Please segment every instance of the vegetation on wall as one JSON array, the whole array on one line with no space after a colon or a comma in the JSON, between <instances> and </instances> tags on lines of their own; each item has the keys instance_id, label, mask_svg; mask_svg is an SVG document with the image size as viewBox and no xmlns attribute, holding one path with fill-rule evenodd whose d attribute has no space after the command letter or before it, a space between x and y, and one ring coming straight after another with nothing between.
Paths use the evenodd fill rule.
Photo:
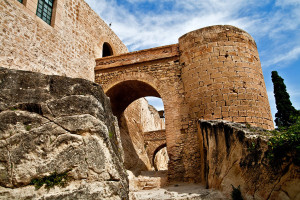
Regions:
<instances>
[{"instance_id":1,"label":"vegetation on wall","mask_svg":"<svg viewBox=\"0 0 300 200\"><path fill-rule=\"evenodd\" d=\"M280 161L285 157L290 157L295 164L300 165L300 116L294 116L295 123L288 127L283 128L283 127L277 129L277 130L272 131L270 132L274 135L269 139L268 144L270 148L269 157L271 160Z\"/></svg>"},{"instance_id":2,"label":"vegetation on wall","mask_svg":"<svg viewBox=\"0 0 300 200\"><path fill-rule=\"evenodd\" d=\"M269 140L268 144L270 148L269 157L272 161L281 161L285 158L290 158L294 164L300 165L300 112L293 107L291 102L289 98L290 97L286 90L286 85L285 87L284 81L278 74L276 71L272 71L272 79L274 86L274 93L275 97L276 105L278 111L275 116L276 117L275 122L278 127L276 130L270 132L273 134Z\"/></svg>"},{"instance_id":3,"label":"vegetation on wall","mask_svg":"<svg viewBox=\"0 0 300 200\"><path fill-rule=\"evenodd\" d=\"M55 172L49 176L46 176L42 178L38 178L34 179L31 181L31 185L34 185L37 191L39 189L44 185L45 185L45 188L48 189L52 188L55 186L65 187L69 179L68 174L67 176L68 171L60 174L59 174Z\"/></svg>"}]
</instances>

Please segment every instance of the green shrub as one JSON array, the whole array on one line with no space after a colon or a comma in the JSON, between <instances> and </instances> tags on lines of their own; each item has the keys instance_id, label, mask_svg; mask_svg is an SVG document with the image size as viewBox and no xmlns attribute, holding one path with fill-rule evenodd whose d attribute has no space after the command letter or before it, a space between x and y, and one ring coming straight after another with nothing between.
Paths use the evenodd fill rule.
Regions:
<instances>
[{"instance_id":1,"label":"green shrub","mask_svg":"<svg viewBox=\"0 0 300 200\"><path fill-rule=\"evenodd\" d=\"M109 137L111 140L114 136L114 135L112 131L109 131Z\"/></svg>"},{"instance_id":2,"label":"green shrub","mask_svg":"<svg viewBox=\"0 0 300 200\"><path fill-rule=\"evenodd\" d=\"M25 131L30 131L31 129L31 125L26 125L25 129L27 130Z\"/></svg>"},{"instance_id":3,"label":"green shrub","mask_svg":"<svg viewBox=\"0 0 300 200\"><path fill-rule=\"evenodd\" d=\"M31 185L34 185L37 191L39 189L45 184L45 188L48 189L52 188L55 186L65 187L69 179L68 174L67 176L68 171L60 174L58 174L55 172L49 176L46 176L42 178L38 178L34 179L31 181Z\"/></svg>"},{"instance_id":4,"label":"green shrub","mask_svg":"<svg viewBox=\"0 0 300 200\"><path fill-rule=\"evenodd\" d=\"M295 123L288 127L281 127L277 130L272 131L270 132L274 135L269 139L268 143L270 150L268 155L271 160L276 161L281 161L284 157L288 156L292 159L295 164L300 165L300 116L294 116L292 117L295 122Z\"/></svg>"}]
</instances>

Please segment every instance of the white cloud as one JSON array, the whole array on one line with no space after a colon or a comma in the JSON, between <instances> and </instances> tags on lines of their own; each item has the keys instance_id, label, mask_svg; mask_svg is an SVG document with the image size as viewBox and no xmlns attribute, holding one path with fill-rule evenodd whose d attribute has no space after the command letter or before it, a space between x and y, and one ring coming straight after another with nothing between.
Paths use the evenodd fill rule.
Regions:
<instances>
[{"instance_id":1,"label":"white cloud","mask_svg":"<svg viewBox=\"0 0 300 200\"><path fill-rule=\"evenodd\" d=\"M298 46L287 52L282 52L282 54L278 55L272 59L267 61L265 64L266 67L273 66L276 64L280 63L289 62L293 61L294 60L299 58L300 56L300 46ZM283 64L282 64L282 66L287 66Z\"/></svg>"},{"instance_id":2,"label":"white cloud","mask_svg":"<svg viewBox=\"0 0 300 200\"><path fill-rule=\"evenodd\" d=\"M300 5L300 1L298 0L277 0L276 3L277 6L297 6L298 5L299 6Z\"/></svg>"},{"instance_id":3,"label":"white cloud","mask_svg":"<svg viewBox=\"0 0 300 200\"><path fill-rule=\"evenodd\" d=\"M139 12L131 12L124 6L117 4L116 1L96 0L87 0L88 4L108 23L112 22L112 28L128 47L131 51L146 48L164 45L168 44L177 43L180 36L190 31L206 26L220 24L230 24L244 28L251 26L251 20L247 17L237 17L240 11L248 6L253 4L254 1L250 1L250 3L246 4L238 0L226 0L228 1L214 0L205 1L191 0L182 1L176 0L166 0L163 2L172 2L174 8L170 11L166 9L156 13L151 12L147 13ZM127 0L131 3L136 3L136 0ZM147 1L152 2L158 4L157 1ZM139 1L140 3L145 1Z\"/></svg>"},{"instance_id":4,"label":"white cloud","mask_svg":"<svg viewBox=\"0 0 300 200\"><path fill-rule=\"evenodd\" d=\"M86 0L89 5L99 14L102 19L108 23L112 22L112 29L120 38L131 51L143 49L170 44L177 43L180 36L188 32L207 26L221 24L228 24L236 26L243 29L251 34L258 43L259 51L263 69L268 69L272 66L284 66L291 61L299 60L300 56L300 0L277 0L276 2L269 0L250 0L246 1L238 0L158 0L128 0L124 1L108 0ZM145 2L156 4L157 10L146 11L140 10L138 6ZM172 7L164 10L164 3L170 3ZM272 111L274 110L274 106L272 106Z\"/></svg>"}]
</instances>

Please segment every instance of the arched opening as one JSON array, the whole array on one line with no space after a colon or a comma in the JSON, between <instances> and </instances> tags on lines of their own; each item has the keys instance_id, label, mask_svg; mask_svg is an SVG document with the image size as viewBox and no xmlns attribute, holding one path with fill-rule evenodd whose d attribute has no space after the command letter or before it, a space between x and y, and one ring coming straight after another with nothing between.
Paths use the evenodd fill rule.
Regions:
<instances>
[{"instance_id":1,"label":"arched opening","mask_svg":"<svg viewBox=\"0 0 300 200\"><path fill-rule=\"evenodd\" d=\"M122 144L124 150L125 158L124 164L126 169L130 171L128 174L132 174L136 178L147 171L149 176L153 176L152 172L155 172L155 167L153 164L153 153L161 144L165 144L166 148L165 126L165 122L158 111L158 110L164 110L163 105L157 109L154 106L150 105L147 99L153 99L156 97L160 98L160 95L157 90L150 85L142 81L134 80L127 80L129 81L124 81L115 85L106 92L106 94L110 99L113 113L118 119ZM163 138L150 138L153 136L159 135L162 131ZM161 175L166 179L166 173ZM162 177L156 177L160 180ZM132 177L128 178L132 180Z\"/></svg>"},{"instance_id":2,"label":"arched opening","mask_svg":"<svg viewBox=\"0 0 300 200\"><path fill-rule=\"evenodd\" d=\"M152 162L154 167L156 171L167 170L168 168L167 163L168 165L169 158L167 154L167 147L166 143L165 143L161 145L156 149L155 150L153 154Z\"/></svg>"},{"instance_id":3,"label":"arched opening","mask_svg":"<svg viewBox=\"0 0 300 200\"><path fill-rule=\"evenodd\" d=\"M113 51L109 43L105 42L104 42L102 50L102 57L112 56L113 55Z\"/></svg>"},{"instance_id":4,"label":"arched opening","mask_svg":"<svg viewBox=\"0 0 300 200\"><path fill-rule=\"evenodd\" d=\"M144 82L135 80L128 80L130 81L125 81L118 84L109 89L106 93L106 95L110 98L113 114L119 118L119 117L130 104L134 101L140 98L148 96L160 97L160 96L156 89Z\"/></svg>"}]
</instances>

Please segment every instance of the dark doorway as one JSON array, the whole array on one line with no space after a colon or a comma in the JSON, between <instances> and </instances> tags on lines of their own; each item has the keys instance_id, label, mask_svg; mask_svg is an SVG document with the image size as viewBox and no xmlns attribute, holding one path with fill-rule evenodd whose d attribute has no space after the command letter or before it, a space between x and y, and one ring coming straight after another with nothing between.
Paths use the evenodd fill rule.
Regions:
<instances>
[{"instance_id":1,"label":"dark doorway","mask_svg":"<svg viewBox=\"0 0 300 200\"><path fill-rule=\"evenodd\" d=\"M113 54L113 52L111 47L106 41L103 45L103 50L102 57L112 56Z\"/></svg>"}]
</instances>

